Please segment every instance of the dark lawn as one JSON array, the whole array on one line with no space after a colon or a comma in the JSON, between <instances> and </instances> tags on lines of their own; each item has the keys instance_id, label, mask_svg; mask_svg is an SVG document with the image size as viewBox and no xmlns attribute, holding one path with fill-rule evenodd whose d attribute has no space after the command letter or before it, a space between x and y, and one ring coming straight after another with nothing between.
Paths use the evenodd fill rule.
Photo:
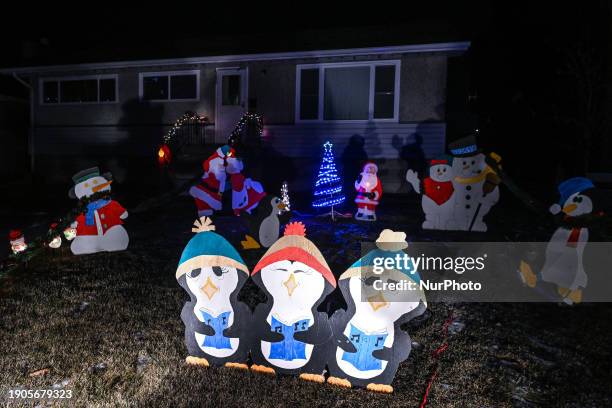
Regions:
<instances>
[{"instance_id":1,"label":"dark lawn","mask_svg":"<svg viewBox=\"0 0 612 408\"><path fill-rule=\"evenodd\" d=\"M196 368L184 365L183 327L179 314L186 296L173 277L182 248L192 235L193 209L189 199L182 197L171 204L152 211L130 215L127 226L132 240L128 252L74 257L67 250L36 259L28 267L6 277L0 285L0 389L4 395L9 387L41 388L62 387L73 390L74 398L66 405L91 406L399 406L418 407L433 368L432 351L445 341L441 329L451 310L456 318L446 352L441 356L439 374L432 387L428 407L502 407L506 406L597 407L612 406L612 363L609 340L612 329L612 307L606 304L563 307L553 304L431 304L424 318L411 322L408 330L415 344L409 359L401 364L393 385L394 395L381 395L361 390L345 390L326 385L315 385L290 377L279 378L228 369ZM421 221L416 201L389 197L378 223L371 225L356 224L350 219L331 224L330 220L305 217L309 237L319 246L337 276L359 257L359 240L373 240L384 227L407 231L410 239L461 239L459 235L424 234L419 227ZM491 232L471 239L493 240L546 238L546 231L531 228L527 214L508 215L507 210L497 209L507 215L492 224ZM245 230L239 219L228 216L213 217L218 231L236 244ZM249 282L240 295L252 307L264 296ZM330 312L343 304L336 291L323 306ZM242 254L251 268L264 251ZM32 377L29 373L48 367L48 374ZM412 208L392 217L391 209Z\"/></svg>"}]
</instances>

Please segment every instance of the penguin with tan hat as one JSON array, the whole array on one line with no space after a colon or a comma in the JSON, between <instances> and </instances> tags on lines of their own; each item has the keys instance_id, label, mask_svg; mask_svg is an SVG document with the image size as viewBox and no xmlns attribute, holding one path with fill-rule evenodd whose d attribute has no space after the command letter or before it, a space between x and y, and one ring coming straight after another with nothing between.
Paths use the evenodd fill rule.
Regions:
<instances>
[{"instance_id":1,"label":"penguin with tan hat","mask_svg":"<svg viewBox=\"0 0 612 408\"><path fill-rule=\"evenodd\" d=\"M375 265L387 265L387 261L392 261L405 255L404 249L408 247L405 233L388 230L382 231L376 242L376 248L357 261L340 276L338 283L347 305L347 310L341 309L335 312L330 320L335 341L335 348L328 362L330 376L327 381L329 384L345 388L360 387L376 392L389 393L394 392L391 384L400 363L408 358L411 348L410 336L399 326L424 313L426 306L425 295L419 287L420 278L412 261L398 265L393 262L388 262L396 266L382 271L376 270ZM380 288L383 284L396 283L404 281L414 284L416 288L398 297Z\"/></svg>"}]
</instances>

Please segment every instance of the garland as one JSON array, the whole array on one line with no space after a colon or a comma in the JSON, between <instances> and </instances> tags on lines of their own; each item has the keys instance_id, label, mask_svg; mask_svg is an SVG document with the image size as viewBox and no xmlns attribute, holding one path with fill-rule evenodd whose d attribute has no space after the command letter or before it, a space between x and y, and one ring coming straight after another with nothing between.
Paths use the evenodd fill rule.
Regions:
<instances>
[{"instance_id":1,"label":"garland","mask_svg":"<svg viewBox=\"0 0 612 408\"><path fill-rule=\"evenodd\" d=\"M70 226L77 216L83 213L87 210L87 205L94 201L102 199L110 199L110 191L102 191L93 194L88 197L84 197L79 200L76 207L74 208L63 217L58 220L56 224L48 229L47 233L37 237L30 243L27 243L27 247L24 251L10 254L6 261L0 264L0 275L15 270L22 264L26 263L41 253L41 252L48 244L52 239L58 236L62 236L64 230Z\"/></svg>"}]
</instances>

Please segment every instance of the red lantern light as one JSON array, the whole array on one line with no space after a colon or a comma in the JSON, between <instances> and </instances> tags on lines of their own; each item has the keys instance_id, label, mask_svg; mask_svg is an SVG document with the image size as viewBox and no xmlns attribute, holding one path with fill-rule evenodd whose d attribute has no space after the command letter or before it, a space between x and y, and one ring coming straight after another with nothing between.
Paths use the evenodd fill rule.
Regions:
<instances>
[{"instance_id":1,"label":"red lantern light","mask_svg":"<svg viewBox=\"0 0 612 408\"><path fill-rule=\"evenodd\" d=\"M157 156L158 162L160 166L169 165L171 161L172 157L172 154L170 149L168 145L164 144L159 148Z\"/></svg>"}]
</instances>

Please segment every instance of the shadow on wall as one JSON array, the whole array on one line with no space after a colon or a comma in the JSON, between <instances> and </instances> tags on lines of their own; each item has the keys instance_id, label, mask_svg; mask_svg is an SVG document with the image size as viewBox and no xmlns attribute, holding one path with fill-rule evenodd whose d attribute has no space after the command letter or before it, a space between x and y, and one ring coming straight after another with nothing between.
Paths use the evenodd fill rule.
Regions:
<instances>
[{"instance_id":1,"label":"shadow on wall","mask_svg":"<svg viewBox=\"0 0 612 408\"><path fill-rule=\"evenodd\" d=\"M354 183L361 172L363 165L370 159L365 149L365 138L359 134L355 134L350 137L347 145L341 155L340 159L344 176L343 179L344 191L348 198L354 194Z\"/></svg>"},{"instance_id":2,"label":"shadow on wall","mask_svg":"<svg viewBox=\"0 0 612 408\"><path fill-rule=\"evenodd\" d=\"M405 175L408 169L416 171L421 179L424 177L427 170L427 160L423 146L423 125L419 124L416 129L415 133L408 135L404 138L398 135L392 136L392 146L398 153L398 157L401 161L401 165L398 171L398 175L400 182L400 187L398 191L411 191L412 187L408 185L405 179Z\"/></svg>"},{"instance_id":3,"label":"shadow on wall","mask_svg":"<svg viewBox=\"0 0 612 408\"><path fill-rule=\"evenodd\" d=\"M163 121L164 104L155 104L137 99L132 99L122 104L122 114L117 124L117 129L121 136L117 142L110 148L115 152L106 157L112 157L108 163L113 172L114 177L121 183L137 189L158 184L155 151L161 141L165 128Z\"/></svg>"}]
</instances>

